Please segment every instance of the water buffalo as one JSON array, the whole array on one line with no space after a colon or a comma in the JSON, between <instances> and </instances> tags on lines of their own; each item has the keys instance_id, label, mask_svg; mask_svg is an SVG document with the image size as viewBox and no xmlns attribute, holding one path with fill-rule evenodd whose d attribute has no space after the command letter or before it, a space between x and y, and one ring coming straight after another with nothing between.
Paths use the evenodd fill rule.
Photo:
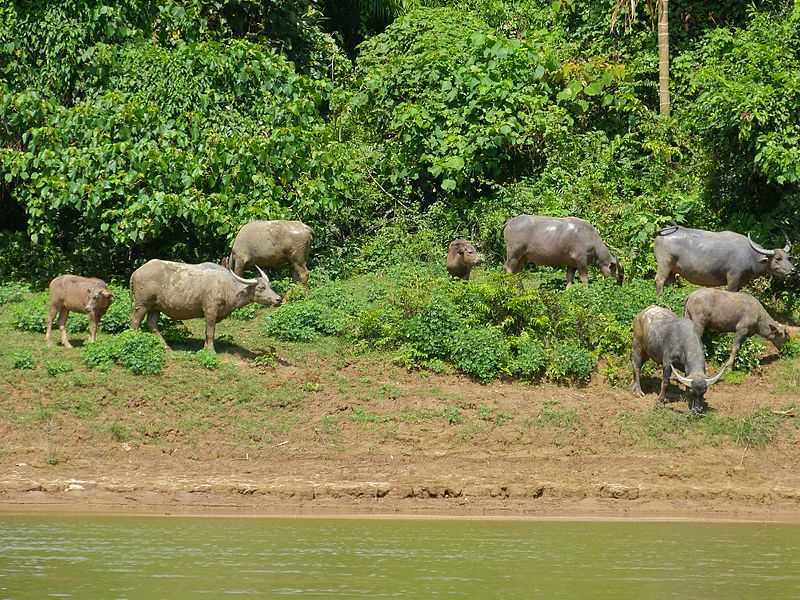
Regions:
<instances>
[{"instance_id":1,"label":"water buffalo","mask_svg":"<svg viewBox=\"0 0 800 600\"><path fill-rule=\"evenodd\" d=\"M237 275L242 276L246 268L255 265L266 269L273 268L289 263L292 267L294 280L306 285L309 277L307 262L313 238L313 230L300 221L272 220L256 220L248 223L241 228L234 241L228 265Z\"/></svg>"},{"instance_id":2,"label":"water buffalo","mask_svg":"<svg viewBox=\"0 0 800 600\"><path fill-rule=\"evenodd\" d=\"M59 314L59 325L62 346L72 348L67 336L66 327L67 319L70 311L88 314L89 318L90 341L95 342L98 324L113 300L113 295L103 280L67 274L54 278L49 285L49 312L45 337L47 345L51 345L51 331L54 320Z\"/></svg>"},{"instance_id":3,"label":"water buffalo","mask_svg":"<svg viewBox=\"0 0 800 600\"><path fill-rule=\"evenodd\" d=\"M787 237L784 249L764 249L746 236L729 231L713 232L672 225L658 232L655 239L655 254L657 265L656 283L657 293L661 294L666 283L674 280L675 274L681 275L689 282L706 287L727 286L728 291L737 291L758 276L769 273L782 277L791 274L794 269L789 257L791 246Z\"/></svg>"},{"instance_id":4,"label":"water buffalo","mask_svg":"<svg viewBox=\"0 0 800 600\"><path fill-rule=\"evenodd\" d=\"M566 278L567 287L571 286L577 269L582 283L588 283L588 265L597 265L605 277L614 277L621 286L624 279L624 270L618 260L610 253L608 248L602 241L596 229L587 221L574 217L561 218L525 215L520 215L509 220L504 227L504 237L506 245L506 255L505 270L510 273L519 273L528 262L546 266L563 266L567 267Z\"/></svg>"},{"instance_id":5,"label":"water buffalo","mask_svg":"<svg viewBox=\"0 0 800 600\"><path fill-rule=\"evenodd\" d=\"M789 338L789 329L772 319L760 302L748 294L709 288L704 288L694 292L686 299L684 316L693 322L698 335L702 336L706 328L719 332L735 332L735 337L727 365L732 366L739 348L745 339L752 335L757 334L769 340L780 350Z\"/></svg>"},{"instance_id":6,"label":"water buffalo","mask_svg":"<svg viewBox=\"0 0 800 600\"><path fill-rule=\"evenodd\" d=\"M451 276L467 280L469 280L471 271L473 267L482 263L482 257L471 243L463 239L457 239L452 241L449 245L447 257L447 269Z\"/></svg>"},{"instance_id":7,"label":"water buffalo","mask_svg":"<svg viewBox=\"0 0 800 600\"><path fill-rule=\"evenodd\" d=\"M160 337L166 347L166 342L157 327L159 313L163 312L175 320L183 320L204 317L206 321L205 349L214 352L214 335L216 323L226 317L236 309L253 302L268 306L281 304L281 297L272 290L268 277L257 267L260 277L253 279L245 279L216 263L187 264L155 259L149 261L135 271L130 277L130 287L133 304L131 327L137 330L146 314L149 327Z\"/></svg>"},{"instance_id":8,"label":"water buffalo","mask_svg":"<svg viewBox=\"0 0 800 600\"><path fill-rule=\"evenodd\" d=\"M669 381L672 376L689 388L690 393L688 401L689 407L693 412L702 412L705 407L704 395L708 388L719 380L725 370L726 364L713 378L706 377L704 350L702 342L692 322L687 319L680 318L668 309L652 305L635 315L633 323L633 344L631 358L633 370L633 380L631 391L638 396L643 396L640 380L642 364L649 358L663 366L663 373L658 402L664 402ZM684 369L685 376L678 372L678 368Z\"/></svg>"}]
</instances>

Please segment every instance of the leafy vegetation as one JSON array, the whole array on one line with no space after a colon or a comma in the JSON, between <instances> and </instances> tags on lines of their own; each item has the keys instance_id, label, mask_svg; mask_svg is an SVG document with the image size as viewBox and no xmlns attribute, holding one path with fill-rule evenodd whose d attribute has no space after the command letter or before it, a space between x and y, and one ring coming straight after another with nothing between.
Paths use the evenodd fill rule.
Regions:
<instances>
[{"instance_id":1,"label":"leafy vegetation","mask_svg":"<svg viewBox=\"0 0 800 600\"><path fill-rule=\"evenodd\" d=\"M154 375L161 372L165 364L165 350L159 339L153 334L140 331L128 330L118 335L105 337L92 344L87 344L82 350L82 358L87 367L108 370L115 363L121 365L136 375Z\"/></svg>"}]
</instances>

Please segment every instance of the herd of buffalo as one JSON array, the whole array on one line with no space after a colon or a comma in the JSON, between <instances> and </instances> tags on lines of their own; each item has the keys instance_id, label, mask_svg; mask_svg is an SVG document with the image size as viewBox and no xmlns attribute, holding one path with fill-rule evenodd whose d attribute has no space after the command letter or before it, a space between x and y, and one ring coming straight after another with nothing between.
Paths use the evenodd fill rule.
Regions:
<instances>
[{"instance_id":1,"label":"herd of buffalo","mask_svg":"<svg viewBox=\"0 0 800 600\"><path fill-rule=\"evenodd\" d=\"M640 375L642 364L649 358L664 367L659 401L664 401L668 384L672 376L687 387L691 411L702 411L705 407L704 393L734 361L738 348L748 336L759 334L781 349L789 336L788 328L773 320L758 300L738 290L755 278L768 273L783 277L795 271L789 256L791 245L788 240L783 249L765 249L748 237L730 231L713 232L673 225L657 232L654 246L657 266L656 287L658 294L678 275L702 288L688 296L683 319L667 309L652 304L634 317L631 360L633 369L632 393L641 396ZM133 306L130 326L136 330L146 316L149 327L164 341L156 325L161 311L176 320L206 318L205 349L214 351L215 324L238 308L253 302L265 305L280 305L282 298L272 290L268 276L263 270L289 263L296 281L306 285L308 280L307 262L314 232L300 221L252 221L240 229L229 256L218 263L190 264L152 259L134 271L129 281ZM505 271L518 274L528 264L566 268L566 286L572 285L576 271L584 284L588 284L588 266L597 266L604 275L623 285L625 271L591 224L582 219L521 215L508 220L503 231L506 247ZM50 306L45 338L50 345L52 325L57 315L63 346L70 347L65 326L69 311L89 314L90 340L96 339L97 325L114 298L103 280L63 274L50 282ZM701 338L705 330L736 333L730 356L716 376L708 377ZM447 268L451 276L466 279L483 258L469 241L457 238L448 247ZM259 273L253 278L242 277L249 266ZM724 285L728 291L713 288Z\"/></svg>"}]
</instances>

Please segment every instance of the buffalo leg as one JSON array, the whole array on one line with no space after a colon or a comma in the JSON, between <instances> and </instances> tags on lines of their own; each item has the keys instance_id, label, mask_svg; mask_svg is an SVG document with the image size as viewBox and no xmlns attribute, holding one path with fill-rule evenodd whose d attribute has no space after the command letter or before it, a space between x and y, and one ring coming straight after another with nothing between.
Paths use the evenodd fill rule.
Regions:
<instances>
[{"instance_id":1,"label":"buffalo leg","mask_svg":"<svg viewBox=\"0 0 800 600\"><path fill-rule=\"evenodd\" d=\"M61 335L61 342L64 347L68 348L72 348L67 335L66 325L69 313L69 310L62 306L59 317L59 327Z\"/></svg>"},{"instance_id":2,"label":"buffalo leg","mask_svg":"<svg viewBox=\"0 0 800 600\"><path fill-rule=\"evenodd\" d=\"M131 329L135 330L139 328L143 319L147 313L147 308L140 306L136 306L132 314L131 319Z\"/></svg>"},{"instance_id":3,"label":"buffalo leg","mask_svg":"<svg viewBox=\"0 0 800 600\"><path fill-rule=\"evenodd\" d=\"M504 268L507 273L514 274L519 273L524 267L524 262L521 257L508 257L504 264Z\"/></svg>"},{"instance_id":4,"label":"buffalo leg","mask_svg":"<svg viewBox=\"0 0 800 600\"><path fill-rule=\"evenodd\" d=\"M641 349L635 344L634 344L631 355L631 360L633 371L633 381L630 389L633 394L638 397L645 396L641 388L641 368L644 362L645 358Z\"/></svg>"},{"instance_id":5,"label":"buffalo leg","mask_svg":"<svg viewBox=\"0 0 800 600\"><path fill-rule=\"evenodd\" d=\"M94 314L89 314L89 321L90 341L95 342L96 340L98 324L97 320L97 316Z\"/></svg>"},{"instance_id":6,"label":"buffalo leg","mask_svg":"<svg viewBox=\"0 0 800 600\"><path fill-rule=\"evenodd\" d=\"M299 282L303 285L307 285L309 277L309 271L304 263L293 263L292 265L294 273L293 274L293 278L295 282Z\"/></svg>"},{"instance_id":7,"label":"buffalo leg","mask_svg":"<svg viewBox=\"0 0 800 600\"><path fill-rule=\"evenodd\" d=\"M233 272L240 277L242 277L244 272L247 265L247 262L241 258L237 256L233 256L233 263L232 268Z\"/></svg>"},{"instance_id":8,"label":"buffalo leg","mask_svg":"<svg viewBox=\"0 0 800 600\"><path fill-rule=\"evenodd\" d=\"M588 270L589 269L585 266L581 267L579 267L578 271L580 279L582 283L588 285L589 281Z\"/></svg>"},{"instance_id":9,"label":"buffalo leg","mask_svg":"<svg viewBox=\"0 0 800 600\"><path fill-rule=\"evenodd\" d=\"M169 349L169 347L160 331L158 327L158 322L160 311L155 310L148 312L147 317L147 323L149 328L160 340L162 344L165 348Z\"/></svg>"},{"instance_id":10,"label":"buffalo leg","mask_svg":"<svg viewBox=\"0 0 800 600\"><path fill-rule=\"evenodd\" d=\"M674 265L672 263L668 258L664 259L665 258L660 259L656 255L657 265L657 271L655 280L657 295L661 295L665 284L674 281L673 270Z\"/></svg>"},{"instance_id":11,"label":"buffalo leg","mask_svg":"<svg viewBox=\"0 0 800 600\"><path fill-rule=\"evenodd\" d=\"M729 358L726 363L727 366L732 368L737 354L739 349L744 341L748 337L747 330L737 330L735 336L734 341L732 345L731 352Z\"/></svg>"},{"instance_id":12,"label":"buffalo leg","mask_svg":"<svg viewBox=\"0 0 800 600\"><path fill-rule=\"evenodd\" d=\"M214 345L215 329L217 318L216 314L212 314L208 313L206 316L206 337L204 347L204 349L210 352L214 353L215 349Z\"/></svg>"},{"instance_id":13,"label":"buffalo leg","mask_svg":"<svg viewBox=\"0 0 800 600\"><path fill-rule=\"evenodd\" d=\"M572 286L574 281L574 277L576 270L576 269L572 267L568 267L566 271L566 287L568 288Z\"/></svg>"},{"instance_id":14,"label":"buffalo leg","mask_svg":"<svg viewBox=\"0 0 800 600\"><path fill-rule=\"evenodd\" d=\"M727 281L726 290L733 292L738 292L742 285L742 279L741 275L737 274L727 274Z\"/></svg>"},{"instance_id":15,"label":"buffalo leg","mask_svg":"<svg viewBox=\"0 0 800 600\"><path fill-rule=\"evenodd\" d=\"M662 403L666 402L666 394L670 379L672 371L671 367L668 365L663 366L663 372L661 386L659 394L657 398L657 402Z\"/></svg>"},{"instance_id":16,"label":"buffalo leg","mask_svg":"<svg viewBox=\"0 0 800 600\"><path fill-rule=\"evenodd\" d=\"M46 329L45 339L48 346L52 345L51 337L51 333L52 325L58 315L59 309L56 304L51 304L49 311L48 319Z\"/></svg>"}]
</instances>

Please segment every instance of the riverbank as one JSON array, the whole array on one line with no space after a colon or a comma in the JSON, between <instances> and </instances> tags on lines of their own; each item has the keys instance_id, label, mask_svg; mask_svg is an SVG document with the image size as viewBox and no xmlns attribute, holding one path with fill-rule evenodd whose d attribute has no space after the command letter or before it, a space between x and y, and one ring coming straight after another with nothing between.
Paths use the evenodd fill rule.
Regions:
<instances>
[{"instance_id":1,"label":"riverbank","mask_svg":"<svg viewBox=\"0 0 800 600\"><path fill-rule=\"evenodd\" d=\"M0 357L4 376L0 386L0 512L55 511L165 514L465 516L800 520L800 416L797 411L800 360L767 358L758 372L746 377L737 374L708 392L709 413L703 417L690 416L675 387L668 407L655 407L656 378L645 380L646 398L634 398L626 389L624 365L617 386L598 379L583 388L501 381L483 385L456 374L407 371L379 352L358 353L337 338L325 338L311 344L269 343L274 362L267 366L251 357L265 343L259 321L225 321L218 327L220 366L206 369L191 358L198 346L203 323L190 322L191 339L170 356L160 376L135 376L118 366L105 373L84 367L78 350L45 347L40 336L14 330L0 309L0 330L7 344ZM12 352L27 349L37 366L56 360L67 367L53 376L45 368L11 369Z\"/></svg>"}]
</instances>

